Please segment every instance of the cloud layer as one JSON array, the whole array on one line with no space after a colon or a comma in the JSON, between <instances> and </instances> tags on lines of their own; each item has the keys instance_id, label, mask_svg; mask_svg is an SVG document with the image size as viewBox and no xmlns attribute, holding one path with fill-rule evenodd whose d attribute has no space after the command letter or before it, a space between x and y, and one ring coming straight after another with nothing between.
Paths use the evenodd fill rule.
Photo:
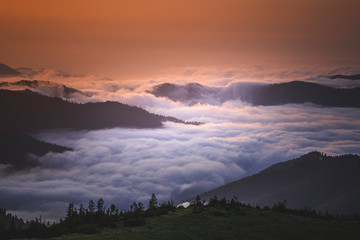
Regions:
<instances>
[{"instance_id":1,"label":"cloud layer","mask_svg":"<svg viewBox=\"0 0 360 240\"><path fill-rule=\"evenodd\" d=\"M322 151L329 154L360 153L359 147L360 133L360 112L353 109L321 108L314 106L291 105L280 107L263 107L239 106L235 103L220 107L208 108L194 107L188 110L198 117L203 116L212 122L199 126L192 126L170 123L163 128L143 130L135 129L113 129L84 132L71 132L67 131L42 133L36 136L42 140L73 147L74 151L61 154L48 154L40 159L42 167L10 176L2 176L1 196L7 196L1 199L0 205L26 216L33 216L36 212L47 218L57 218L63 216L67 202L85 203L90 199L104 198L108 202L114 202L123 209L127 208L132 201L147 201L151 193L155 192L160 200L172 199L179 201L256 172L278 161L284 161L314 150Z\"/></svg>"},{"instance_id":2,"label":"cloud layer","mask_svg":"<svg viewBox=\"0 0 360 240\"><path fill-rule=\"evenodd\" d=\"M328 108L312 105L254 106L238 101L226 101L219 105L196 104L191 106L156 97L145 92L149 87L162 82L172 82L185 83L196 78L211 86L227 86L240 81L240 70L228 69L216 72L204 69L182 69L176 78L169 75L157 78L134 81L101 80L95 77L84 77L82 81L77 81L75 77L67 77L63 83L86 92L91 91L94 95L93 100L115 100L143 107L155 113L177 117L189 121L202 121L206 124L196 126L168 123L161 129L138 129L120 128L95 131L52 131L39 133L35 137L45 141L74 148L74 151L61 154L50 153L40 158L41 166L15 175L5 175L1 170L0 206L25 217L33 217L41 214L44 218L54 220L64 216L67 203L71 201L86 204L88 200L103 197L107 203L114 203L124 210L134 201L147 201L152 193L156 194L160 201L172 199L179 201L259 171L277 162L294 158L313 150L318 150L329 154L360 153L360 110L350 108ZM260 66L258 72L264 72L262 77L258 74L244 79L251 82L268 82L286 79L301 75L303 79L316 75L313 71L309 73L290 71L277 78L269 72L267 76ZM328 70L321 73L333 74Z\"/></svg>"}]
</instances>

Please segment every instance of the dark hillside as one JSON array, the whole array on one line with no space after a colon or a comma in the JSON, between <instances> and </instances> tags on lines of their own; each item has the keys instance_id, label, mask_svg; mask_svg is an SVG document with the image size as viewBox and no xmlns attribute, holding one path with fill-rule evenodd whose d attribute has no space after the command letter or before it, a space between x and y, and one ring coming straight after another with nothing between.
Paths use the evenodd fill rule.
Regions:
<instances>
[{"instance_id":1,"label":"dark hillside","mask_svg":"<svg viewBox=\"0 0 360 240\"><path fill-rule=\"evenodd\" d=\"M19 72L12 68L4 64L0 63L0 77L12 77L20 75L20 72Z\"/></svg>"},{"instance_id":2,"label":"dark hillside","mask_svg":"<svg viewBox=\"0 0 360 240\"><path fill-rule=\"evenodd\" d=\"M44 142L33 138L23 134L0 133L0 165L2 164L11 165L15 170L19 170L34 167L38 165L37 156L43 156L50 152L58 153L62 153L66 151L70 151L73 149L69 148Z\"/></svg>"},{"instance_id":3,"label":"dark hillside","mask_svg":"<svg viewBox=\"0 0 360 240\"><path fill-rule=\"evenodd\" d=\"M291 82L268 85L258 89L255 93L252 104L257 105L266 105L264 106L279 105L293 103L297 103L299 104L308 102L329 107L360 107L360 88L343 89L339 89L308 82L296 81Z\"/></svg>"},{"instance_id":4,"label":"dark hillside","mask_svg":"<svg viewBox=\"0 0 360 240\"><path fill-rule=\"evenodd\" d=\"M173 118L152 114L143 109L116 102L104 102L80 104L65 101L59 98L43 96L28 90L22 91L18 91L0 90L0 107L2 116L0 120L0 131L21 132L33 132L41 130L65 128L70 129L99 129L119 127L152 128L161 127L163 121L170 121L184 123L183 121Z\"/></svg>"},{"instance_id":5,"label":"dark hillside","mask_svg":"<svg viewBox=\"0 0 360 240\"><path fill-rule=\"evenodd\" d=\"M334 75L330 76L330 79L340 79L355 80L360 80L360 74L351 75L347 75L337 74L339 75Z\"/></svg>"},{"instance_id":6,"label":"dark hillside","mask_svg":"<svg viewBox=\"0 0 360 240\"><path fill-rule=\"evenodd\" d=\"M326 156L318 152L312 152L296 159L276 164L254 175L231 183L205 193L200 196L207 199L214 196L231 198L235 195L240 201L262 206L267 205L271 206L275 203L282 201L286 198L288 207L300 209L306 207L311 207L318 210L327 211L334 213L348 213L360 212L360 185L360 158L358 155Z\"/></svg>"},{"instance_id":7,"label":"dark hillside","mask_svg":"<svg viewBox=\"0 0 360 240\"><path fill-rule=\"evenodd\" d=\"M156 86L147 92L159 97L166 97L176 102L180 102L191 105L198 103L214 104L215 103L221 104L224 102L232 100L240 100L255 105L261 105L268 106L288 104L295 104L312 103L328 107L360 107L360 88L351 88L347 89L330 87L310 82L296 81L273 84L253 84L231 85L227 87L209 87L195 83L183 85L168 83L161 84Z\"/></svg>"},{"instance_id":8,"label":"dark hillside","mask_svg":"<svg viewBox=\"0 0 360 240\"><path fill-rule=\"evenodd\" d=\"M212 239L235 240L241 239L244 240L289 240L287 239L300 240L306 239L313 240L336 240L340 239L353 240L358 240L360 236L360 221L356 218L337 218L329 216L306 216L293 214L273 209L268 209L252 208L247 206L230 203L224 204L221 199L218 203L211 206L199 206L195 205L185 209L177 209L164 215L147 217L144 224L133 226L124 226L125 216L120 216L112 226L100 229L95 225L85 225L77 229L79 232L75 233L65 234L55 237L45 239L80 240L98 240L105 239L109 240L122 239L140 240L147 239L166 240L170 239L175 240L193 239L204 240ZM33 231L24 232L30 234L24 236L27 239L44 239L42 238L27 238L32 233L35 235L44 236L47 228L33 228ZM62 225L67 222L65 220Z\"/></svg>"},{"instance_id":9,"label":"dark hillside","mask_svg":"<svg viewBox=\"0 0 360 240\"><path fill-rule=\"evenodd\" d=\"M51 97L57 97L65 99L71 99L73 96L74 98L78 95L84 97L91 97L91 94L87 93L85 93L77 89L69 87L65 85L54 82L49 81L33 80L19 80L21 81L11 82L0 82L0 88L10 90L14 88L18 90L21 90L18 88L23 88L23 90L28 89L34 92L38 92L40 94Z\"/></svg>"}]
</instances>

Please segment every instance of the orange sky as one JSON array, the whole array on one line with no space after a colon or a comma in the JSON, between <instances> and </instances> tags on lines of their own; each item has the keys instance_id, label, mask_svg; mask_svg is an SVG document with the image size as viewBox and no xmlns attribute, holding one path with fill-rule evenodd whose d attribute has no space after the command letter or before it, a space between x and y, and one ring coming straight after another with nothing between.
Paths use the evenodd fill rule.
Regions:
<instances>
[{"instance_id":1,"label":"orange sky","mask_svg":"<svg viewBox=\"0 0 360 240\"><path fill-rule=\"evenodd\" d=\"M357 12L360 8L360 1L356 0L201 0L20 0L0 0L0 62L16 67L48 67L75 73L92 73L109 76L121 76L144 75L169 67L198 66L228 66L233 67L245 63L262 63L266 62L314 64L323 63L360 64L360 16Z\"/></svg>"}]
</instances>

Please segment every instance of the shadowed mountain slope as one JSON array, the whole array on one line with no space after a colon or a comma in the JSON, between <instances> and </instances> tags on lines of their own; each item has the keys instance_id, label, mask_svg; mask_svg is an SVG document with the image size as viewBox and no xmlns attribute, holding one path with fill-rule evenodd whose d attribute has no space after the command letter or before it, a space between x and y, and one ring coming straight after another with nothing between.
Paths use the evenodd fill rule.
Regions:
<instances>
[{"instance_id":1,"label":"shadowed mountain slope","mask_svg":"<svg viewBox=\"0 0 360 240\"><path fill-rule=\"evenodd\" d=\"M28 89L30 90L46 96L63 98L64 99L70 99L80 97L87 99L87 98L91 97L91 94L83 92L77 89L72 88L62 84L55 83L55 82L35 80L21 80L14 82L0 82L0 88L10 90L23 90Z\"/></svg>"},{"instance_id":2,"label":"shadowed mountain slope","mask_svg":"<svg viewBox=\"0 0 360 240\"><path fill-rule=\"evenodd\" d=\"M41 141L38 140L23 134L0 133L0 164L10 165L12 169L19 170L34 167L38 165L37 157L42 156L50 152L58 153L62 153L66 151L70 151L73 149Z\"/></svg>"},{"instance_id":3,"label":"shadowed mountain slope","mask_svg":"<svg viewBox=\"0 0 360 240\"><path fill-rule=\"evenodd\" d=\"M332 79L340 79L355 80L360 80L360 74L350 75L345 75L340 74L336 75L333 75L329 77Z\"/></svg>"},{"instance_id":4,"label":"shadowed mountain slope","mask_svg":"<svg viewBox=\"0 0 360 240\"><path fill-rule=\"evenodd\" d=\"M169 121L181 123L187 123L171 117L166 117L150 113L143 109L116 102L104 102L80 104L65 101L59 98L43 96L28 90L22 91L18 91L0 90L0 107L2 116L0 119L0 131L15 132L35 132L40 130L64 128L73 129L100 129L118 127L125 127L148 128L161 127L163 121Z\"/></svg>"},{"instance_id":5,"label":"shadowed mountain slope","mask_svg":"<svg viewBox=\"0 0 360 240\"><path fill-rule=\"evenodd\" d=\"M0 77L11 77L20 75L20 72L19 72L12 68L4 64L0 63Z\"/></svg>"},{"instance_id":6,"label":"shadowed mountain slope","mask_svg":"<svg viewBox=\"0 0 360 240\"><path fill-rule=\"evenodd\" d=\"M176 102L181 102L185 103L189 105L193 105L197 103L207 103L208 100L212 100L209 98L216 98L221 88L208 87L197 83L190 83L183 85L176 84L170 83L164 83L155 86L152 90L148 90L147 92L152 94L158 97L166 97Z\"/></svg>"},{"instance_id":7,"label":"shadowed mountain slope","mask_svg":"<svg viewBox=\"0 0 360 240\"><path fill-rule=\"evenodd\" d=\"M289 82L288 83L272 84L258 89L253 99L252 103L255 105L263 105L267 106L274 105L279 105L291 103L304 103L308 102L329 107L360 107L360 88L343 89L339 89L308 82L297 81Z\"/></svg>"},{"instance_id":8,"label":"shadowed mountain slope","mask_svg":"<svg viewBox=\"0 0 360 240\"><path fill-rule=\"evenodd\" d=\"M146 91L158 97L165 97L171 99L172 101L184 103L188 105L193 105L199 103L203 104L220 105L227 101L236 100L240 100L248 102L251 102L255 92L260 88L266 85L258 83L240 82L238 83L233 83L226 87L212 87L206 86L196 83L188 83L184 85L175 84L171 83L165 83L154 86L153 89Z\"/></svg>"},{"instance_id":9,"label":"shadowed mountain slope","mask_svg":"<svg viewBox=\"0 0 360 240\"><path fill-rule=\"evenodd\" d=\"M214 196L230 198L236 196L238 200L247 203L271 206L286 199L288 208L298 208L311 207L315 209L335 213L349 213L360 212L360 173L360 157L357 155L327 156L317 152L311 152L296 159L276 164L256 174L228 184L200 195L203 198L208 199Z\"/></svg>"},{"instance_id":10,"label":"shadowed mountain slope","mask_svg":"<svg viewBox=\"0 0 360 240\"><path fill-rule=\"evenodd\" d=\"M240 100L255 105L262 105L267 106L289 104L301 104L307 102L329 107L360 107L360 88L343 89L330 87L310 82L296 81L284 83L270 84L240 83L234 83L226 87L209 87L194 83L182 85L167 83L158 85L148 92L158 97L166 97L174 101L180 102L191 105L198 103L213 104L218 105L230 100Z\"/></svg>"}]
</instances>

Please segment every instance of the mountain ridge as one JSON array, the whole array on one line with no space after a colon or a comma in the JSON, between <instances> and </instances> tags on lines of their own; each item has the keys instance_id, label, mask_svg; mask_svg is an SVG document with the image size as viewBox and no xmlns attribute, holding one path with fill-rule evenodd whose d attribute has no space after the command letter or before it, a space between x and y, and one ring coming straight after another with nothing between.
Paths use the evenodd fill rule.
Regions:
<instances>
[{"instance_id":1,"label":"mountain ridge","mask_svg":"<svg viewBox=\"0 0 360 240\"><path fill-rule=\"evenodd\" d=\"M83 104L70 102L56 97L50 97L38 94L29 90L22 91L0 90L0 106L3 116L0 120L0 131L13 132L34 132L42 130L57 129L61 128L83 130L100 129L118 127L151 128L163 127L163 122L168 121L185 124L192 124L197 125L201 123L193 122L186 122L175 118L152 114L141 108L127 105L117 102L108 102L85 103Z\"/></svg>"},{"instance_id":2,"label":"mountain ridge","mask_svg":"<svg viewBox=\"0 0 360 240\"><path fill-rule=\"evenodd\" d=\"M19 76L21 73L7 65L2 63L0 63L0 77L12 77Z\"/></svg>"},{"instance_id":3,"label":"mountain ridge","mask_svg":"<svg viewBox=\"0 0 360 240\"><path fill-rule=\"evenodd\" d=\"M70 100L75 99L78 97L90 98L92 94L90 94L68 86L54 82L41 80L21 80L14 82L0 82L0 88L5 90L9 90L22 91L27 89L34 92L47 96L52 97L57 97Z\"/></svg>"},{"instance_id":4,"label":"mountain ridge","mask_svg":"<svg viewBox=\"0 0 360 240\"><path fill-rule=\"evenodd\" d=\"M360 188L356 183L360 182L360 177L358 173L360 170L360 156L350 154L338 156L327 156L318 152L312 152L298 158L284 162L277 163L253 175L222 186L199 195L205 199L209 199L213 196L231 198L235 196L242 202L263 206L267 205L271 206L286 199L290 208L300 209L306 207L311 207L317 210L328 211L334 213L349 213L360 212L360 208L358 202L360 199Z\"/></svg>"},{"instance_id":5,"label":"mountain ridge","mask_svg":"<svg viewBox=\"0 0 360 240\"><path fill-rule=\"evenodd\" d=\"M10 133L6 133L2 132L0 135L0 165L2 164L6 166L8 171L29 169L34 167L39 166L38 158L50 152L57 153L62 153L66 151L72 151L73 149L66 147L53 144L38 140L32 137L22 134Z\"/></svg>"},{"instance_id":6,"label":"mountain ridge","mask_svg":"<svg viewBox=\"0 0 360 240\"><path fill-rule=\"evenodd\" d=\"M281 105L291 103L300 104L308 102L328 107L360 107L360 88L343 89L330 87L310 82L297 81L287 82L288 83L271 84L258 90L252 103L255 105L265 105L263 106Z\"/></svg>"},{"instance_id":7,"label":"mountain ridge","mask_svg":"<svg viewBox=\"0 0 360 240\"><path fill-rule=\"evenodd\" d=\"M333 79L339 79L354 80L360 80L360 74L348 75L338 74L336 75L332 75L328 78Z\"/></svg>"},{"instance_id":8,"label":"mountain ridge","mask_svg":"<svg viewBox=\"0 0 360 240\"><path fill-rule=\"evenodd\" d=\"M169 83L165 83L154 86L152 90L146 91L157 97L165 97L176 102L180 102L191 105L198 103L219 105L227 101L240 100L256 106L272 106L288 104L298 104L311 103L327 107L360 107L360 88L335 88L311 82L299 81L291 81L291 82L268 84L242 83L234 83L226 87L210 87L195 83L183 85Z\"/></svg>"}]
</instances>

